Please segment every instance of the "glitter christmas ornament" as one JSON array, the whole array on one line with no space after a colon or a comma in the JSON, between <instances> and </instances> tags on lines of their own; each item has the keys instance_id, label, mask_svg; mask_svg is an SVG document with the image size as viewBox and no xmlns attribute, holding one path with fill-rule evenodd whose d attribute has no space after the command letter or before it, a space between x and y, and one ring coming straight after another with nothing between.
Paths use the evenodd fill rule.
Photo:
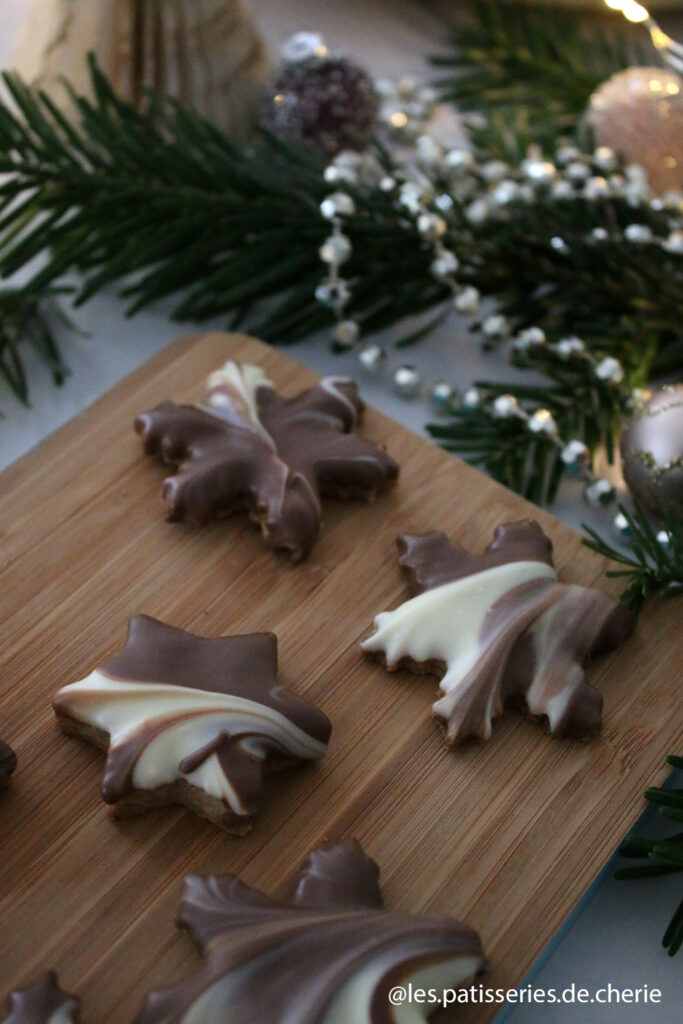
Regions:
<instances>
[{"instance_id":1,"label":"glitter christmas ornament","mask_svg":"<svg viewBox=\"0 0 683 1024\"><path fill-rule=\"evenodd\" d=\"M683 515L683 384L663 388L637 407L622 436L621 447L623 473L627 484L634 496L643 504L658 512L665 505L672 508L676 514Z\"/></svg>"},{"instance_id":2,"label":"glitter christmas ornament","mask_svg":"<svg viewBox=\"0 0 683 1024\"><path fill-rule=\"evenodd\" d=\"M590 100L587 121L593 131L597 145L618 151L628 163L639 164L646 172L652 189L657 193L683 189L683 78L671 69L634 67L616 74L598 88ZM643 183L632 182L631 186L642 188Z\"/></svg>"},{"instance_id":3,"label":"glitter christmas ornament","mask_svg":"<svg viewBox=\"0 0 683 1024\"><path fill-rule=\"evenodd\" d=\"M285 63L275 77L268 97L263 104L261 120L266 129L283 140L306 145L330 157L343 150L362 150L369 142L377 123L380 101L371 77L360 67L347 59L329 54L320 40L315 46L309 45L307 54L301 59L286 61L289 43L284 49Z\"/></svg>"}]
</instances>

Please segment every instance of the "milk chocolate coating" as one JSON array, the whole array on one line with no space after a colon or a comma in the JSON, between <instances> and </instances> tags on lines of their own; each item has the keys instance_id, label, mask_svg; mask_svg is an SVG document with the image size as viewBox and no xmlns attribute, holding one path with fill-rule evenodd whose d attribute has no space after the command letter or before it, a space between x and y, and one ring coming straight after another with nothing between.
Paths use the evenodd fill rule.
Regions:
<instances>
[{"instance_id":1,"label":"milk chocolate coating","mask_svg":"<svg viewBox=\"0 0 683 1024\"><path fill-rule=\"evenodd\" d=\"M584 665L591 657L619 646L635 626L630 611L597 589L561 584L552 570L552 544L535 521L523 521L498 526L491 544L482 555L472 555L437 532L398 538L400 562L417 597L410 603L376 618L376 632L362 644L367 653L385 656L390 669L402 663L440 673L442 697L433 705L434 715L443 726L450 746L468 737L489 739L493 719L508 705L522 706L532 717L546 717L552 734L585 737L601 728L602 696L585 680ZM422 605L429 592L442 595L440 601ZM481 599L489 590L493 596L482 612Z\"/></svg>"},{"instance_id":2,"label":"milk chocolate coating","mask_svg":"<svg viewBox=\"0 0 683 1024\"><path fill-rule=\"evenodd\" d=\"M9 1014L1 1024L50 1024L52 1018L57 1015L59 1024L64 1024L68 1021L72 1024L79 1024L80 1001L77 997L69 995L59 988L55 972L51 971L38 978L25 988L13 991L8 998Z\"/></svg>"},{"instance_id":3,"label":"milk chocolate coating","mask_svg":"<svg viewBox=\"0 0 683 1024\"><path fill-rule=\"evenodd\" d=\"M269 633L217 638L201 638L143 615L132 617L124 649L85 680L59 691L53 702L58 715L102 728L102 710L128 702L130 721L119 737L111 737L101 791L106 802L114 805L142 787L133 780L138 764L149 745L169 730L198 723L205 741L194 747L191 735L180 739L171 748L179 779L189 776L214 755L236 800L235 815L248 818L255 812L262 792L264 772L310 757L321 756L330 738L331 722L314 705L277 685L277 638ZM164 705L158 710L148 709L136 719L136 708L155 696L161 686ZM206 695L212 693L248 702L232 709L229 703L205 701ZM215 735L206 739L211 713L235 725L215 727ZM196 708L181 692L198 690L198 702ZM297 730L300 739L290 743L287 722ZM139 684L132 696L121 684ZM174 687L181 688L180 695L173 695ZM265 709L271 709L276 715L269 717Z\"/></svg>"},{"instance_id":4,"label":"milk chocolate coating","mask_svg":"<svg viewBox=\"0 0 683 1024\"><path fill-rule=\"evenodd\" d=\"M17 766L17 759L16 755L10 746L0 739L0 788L7 782Z\"/></svg>"},{"instance_id":5,"label":"milk chocolate coating","mask_svg":"<svg viewBox=\"0 0 683 1024\"><path fill-rule=\"evenodd\" d=\"M256 369L228 364L224 380L211 388L211 410L166 402L137 417L134 428L142 438L146 454L157 455L177 467L177 473L165 479L163 491L170 521L184 520L199 526L244 508L260 523L267 546L287 550L295 563L308 557L320 529L322 496L370 499L398 477L398 466L387 454L355 432L363 407L353 380L326 377L320 384L289 399L281 398L268 383L249 384L244 371Z\"/></svg>"},{"instance_id":6,"label":"milk chocolate coating","mask_svg":"<svg viewBox=\"0 0 683 1024\"><path fill-rule=\"evenodd\" d=\"M496 526L494 539L482 555L472 555L463 548L449 540L443 532L432 531L418 536L402 535L396 540L400 554L399 565L405 570L412 592L416 594L423 593L436 587L496 566L516 561L536 561L552 565L552 543L536 521L519 521Z\"/></svg>"},{"instance_id":7,"label":"milk chocolate coating","mask_svg":"<svg viewBox=\"0 0 683 1024\"><path fill-rule=\"evenodd\" d=\"M201 1015L196 1019L223 1020L235 1024L325 1024L330 1006L338 999L358 1012L334 1017L352 1024L393 1024L395 1017L387 996L390 988L411 978L417 969L445 962L455 965L457 979L471 977L486 966L479 937L471 928L445 917L413 917L386 912L378 885L378 869L355 841L325 845L308 856L297 878L293 900L282 904L244 885L235 876L188 877L177 923L189 932L206 959L204 969L173 987L149 994L136 1024L179 1024L191 1013ZM356 978L367 977L370 970L370 992L355 989Z\"/></svg>"}]
</instances>

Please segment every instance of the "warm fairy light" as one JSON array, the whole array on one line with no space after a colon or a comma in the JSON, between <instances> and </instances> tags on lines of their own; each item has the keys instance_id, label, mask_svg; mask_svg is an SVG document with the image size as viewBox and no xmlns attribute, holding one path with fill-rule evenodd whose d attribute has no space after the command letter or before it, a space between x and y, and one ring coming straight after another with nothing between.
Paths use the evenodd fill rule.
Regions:
<instances>
[{"instance_id":1,"label":"warm fairy light","mask_svg":"<svg viewBox=\"0 0 683 1024\"><path fill-rule=\"evenodd\" d=\"M666 62L679 71L683 71L683 45L675 41L663 31L651 16L646 7L634 0L605 0L606 6L613 10L621 13L630 21L636 23L642 23L649 33L653 44L660 53Z\"/></svg>"},{"instance_id":2,"label":"warm fairy light","mask_svg":"<svg viewBox=\"0 0 683 1024\"><path fill-rule=\"evenodd\" d=\"M612 9L620 12L630 21L637 23L647 20L649 17L649 13L646 8L635 0L605 0L607 6Z\"/></svg>"}]
</instances>

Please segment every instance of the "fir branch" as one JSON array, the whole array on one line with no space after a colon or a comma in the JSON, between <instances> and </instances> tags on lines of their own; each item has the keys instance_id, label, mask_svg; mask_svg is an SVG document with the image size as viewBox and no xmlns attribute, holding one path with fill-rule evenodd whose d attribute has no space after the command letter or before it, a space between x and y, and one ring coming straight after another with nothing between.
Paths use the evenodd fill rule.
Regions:
<instances>
[{"instance_id":1,"label":"fir branch","mask_svg":"<svg viewBox=\"0 0 683 1024\"><path fill-rule=\"evenodd\" d=\"M683 595L683 522L673 509L665 509L663 522L668 539L666 543L661 543L646 514L638 503L634 501L634 510L632 514L620 505L619 510L627 520L632 538L629 542L631 553L627 555L617 550L588 525L582 524L590 538L582 542L597 553L618 563L625 568L607 571L607 576L621 578L630 582L621 600L637 615L646 599L654 593L666 598Z\"/></svg>"},{"instance_id":2,"label":"fir branch","mask_svg":"<svg viewBox=\"0 0 683 1024\"><path fill-rule=\"evenodd\" d=\"M683 832L679 831L665 839L651 838L635 833L627 837L620 846L619 853L622 857L648 861L642 865L618 869L615 873L616 879L630 879L650 877L683 872ZM679 823L683 821L683 788L663 787L653 788L646 790L645 798L659 807L659 813L668 820ZM681 901L670 922L661 942L670 956L674 956L683 944L683 901ZM683 770L683 757L669 756L666 762L675 768Z\"/></svg>"},{"instance_id":3,"label":"fir branch","mask_svg":"<svg viewBox=\"0 0 683 1024\"><path fill-rule=\"evenodd\" d=\"M23 345L30 344L51 370L55 383L61 384L68 372L61 358L52 326L52 321L58 312L47 296L25 289L7 287L0 290L0 376L21 402L28 405L28 383L21 349ZM52 295L58 294L53 290Z\"/></svg>"},{"instance_id":4,"label":"fir branch","mask_svg":"<svg viewBox=\"0 0 683 1024\"><path fill-rule=\"evenodd\" d=\"M641 63L657 63L657 59L631 37L627 29L610 22L609 29L602 32L577 13L520 4L502 4L486 0L470 4L469 15L454 27L448 51L431 58L434 66L448 71L434 83L442 99L456 104L460 110L484 114L485 121L472 127L472 139L479 152L491 157L520 159L527 145L534 142L550 153L560 138L574 133L594 90L614 72Z\"/></svg>"}]
</instances>

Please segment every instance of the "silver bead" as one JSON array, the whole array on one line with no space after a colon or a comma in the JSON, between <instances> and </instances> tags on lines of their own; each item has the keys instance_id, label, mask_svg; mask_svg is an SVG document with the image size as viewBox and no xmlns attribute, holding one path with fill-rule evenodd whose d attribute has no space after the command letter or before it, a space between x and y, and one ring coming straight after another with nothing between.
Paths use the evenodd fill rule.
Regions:
<instances>
[{"instance_id":1,"label":"silver bead","mask_svg":"<svg viewBox=\"0 0 683 1024\"><path fill-rule=\"evenodd\" d=\"M423 213L418 217L417 224L418 231L423 238L430 241L436 241L446 233L447 227L446 221L438 215L433 213Z\"/></svg>"},{"instance_id":2,"label":"silver bead","mask_svg":"<svg viewBox=\"0 0 683 1024\"><path fill-rule=\"evenodd\" d=\"M341 151L334 156L332 163L335 167L348 171L352 171L357 172L362 166L366 158L363 154L355 150L346 149Z\"/></svg>"},{"instance_id":3,"label":"silver bead","mask_svg":"<svg viewBox=\"0 0 683 1024\"><path fill-rule=\"evenodd\" d=\"M415 80L409 76L405 76L396 83L396 90L399 96L406 97L412 96L415 92L417 87Z\"/></svg>"},{"instance_id":4,"label":"silver bead","mask_svg":"<svg viewBox=\"0 0 683 1024\"><path fill-rule=\"evenodd\" d=\"M608 240L609 236L607 230L602 227L595 227L590 233L590 237L592 241L600 243Z\"/></svg>"},{"instance_id":5,"label":"silver bead","mask_svg":"<svg viewBox=\"0 0 683 1024\"><path fill-rule=\"evenodd\" d=\"M509 334L509 325L506 317L501 314L492 314L484 320L481 329L483 334L490 339L499 339L505 337Z\"/></svg>"},{"instance_id":6,"label":"silver bead","mask_svg":"<svg viewBox=\"0 0 683 1024\"><path fill-rule=\"evenodd\" d=\"M528 422L528 427L533 433L540 434L544 434L552 437L556 436L558 431L557 424L549 410L545 409L539 409L533 413Z\"/></svg>"},{"instance_id":7,"label":"silver bead","mask_svg":"<svg viewBox=\"0 0 683 1024\"><path fill-rule=\"evenodd\" d=\"M613 530L618 539L627 543L633 540L633 530L627 518L622 512L618 512L614 518L612 526L613 526Z\"/></svg>"},{"instance_id":8,"label":"silver bead","mask_svg":"<svg viewBox=\"0 0 683 1024\"><path fill-rule=\"evenodd\" d=\"M433 137L428 135L421 135L416 141L417 160L424 166L430 167L440 162L443 157L443 149ZM423 117L425 112L423 109Z\"/></svg>"},{"instance_id":9,"label":"silver bead","mask_svg":"<svg viewBox=\"0 0 683 1024\"><path fill-rule=\"evenodd\" d=\"M329 52L321 34L303 31L293 35L284 43L281 49L282 60L286 63L297 64L327 57Z\"/></svg>"},{"instance_id":10,"label":"silver bead","mask_svg":"<svg viewBox=\"0 0 683 1024\"><path fill-rule=\"evenodd\" d=\"M672 536L669 531L663 529L657 532L656 537L657 543L665 549L667 549L671 546Z\"/></svg>"},{"instance_id":11,"label":"silver bead","mask_svg":"<svg viewBox=\"0 0 683 1024\"><path fill-rule=\"evenodd\" d=\"M546 186L552 182L556 175L556 166L548 161L536 159L527 159L522 164L522 171L527 179L537 185Z\"/></svg>"},{"instance_id":12,"label":"silver bead","mask_svg":"<svg viewBox=\"0 0 683 1024\"><path fill-rule=\"evenodd\" d=\"M641 185L634 183L626 183L622 190L622 196L631 207L639 207L649 199L651 195L651 191L647 185Z\"/></svg>"},{"instance_id":13,"label":"silver bead","mask_svg":"<svg viewBox=\"0 0 683 1024\"><path fill-rule=\"evenodd\" d=\"M584 197L589 200L595 200L608 197L611 191L608 181L603 177L595 176L588 179L584 187L583 192Z\"/></svg>"},{"instance_id":14,"label":"silver bead","mask_svg":"<svg viewBox=\"0 0 683 1024\"><path fill-rule=\"evenodd\" d=\"M490 208L488 201L483 198L478 198L468 205L465 211L467 218L473 223L477 224L482 223L489 218Z\"/></svg>"},{"instance_id":15,"label":"silver bead","mask_svg":"<svg viewBox=\"0 0 683 1024\"><path fill-rule=\"evenodd\" d=\"M349 167L332 164L327 167L324 172L324 180L329 184L334 184L345 183L354 184L358 181L358 176L355 170Z\"/></svg>"},{"instance_id":16,"label":"silver bead","mask_svg":"<svg viewBox=\"0 0 683 1024\"><path fill-rule=\"evenodd\" d=\"M492 414L495 419L504 419L519 415L521 411L519 404L515 396L508 394L504 394L497 397L494 401L492 407Z\"/></svg>"},{"instance_id":17,"label":"silver bead","mask_svg":"<svg viewBox=\"0 0 683 1024\"><path fill-rule=\"evenodd\" d=\"M624 372L622 367L618 360L612 357L605 357L595 366L595 376L599 379L606 382L614 384L618 384L622 382L624 378Z\"/></svg>"},{"instance_id":18,"label":"silver bead","mask_svg":"<svg viewBox=\"0 0 683 1024\"><path fill-rule=\"evenodd\" d=\"M350 256L352 251L351 240L346 236L342 234L335 234L328 237L319 250L319 255L322 261L328 264L335 265L339 265L345 262Z\"/></svg>"},{"instance_id":19,"label":"silver bead","mask_svg":"<svg viewBox=\"0 0 683 1024\"><path fill-rule=\"evenodd\" d=\"M469 170L474 166L475 160L473 153L469 150L465 149L451 149L445 154L444 161L445 165L450 171L459 172L463 172Z\"/></svg>"},{"instance_id":20,"label":"silver bead","mask_svg":"<svg viewBox=\"0 0 683 1024\"><path fill-rule=\"evenodd\" d=\"M460 290L455 296L453 300L453 305L456 311L460 313L476 313L479 307L480 301L480 293L474 286L468 285Z\"/></svg>"},{"instance_id":21,"label":"silver bead","mask_svg":"<svg viewBox=\"0 0 683 1024\"><path fill-rule=\"evenodd\" d=\"M627 180L632 183L643 186L648 185L648 174L644 167L636 164L632 164L624 167L624 174Z\"/></svg>"},{"instance_id":22,"label":"silver bead","mask_svg":"<svg viewBox=\"0 0 683 1024\"><path fill-rule=\"evenodd\" d=\"M434 201L434 205L442 212L448 212L454 207L454 199L447 193L443 193L438 195L437 195Z\"/></svg>"},{"instance_id":23,"label":"silver bead","mask_svg":"<svg viewBox=\"0 0 683 1024\"><path fill-rule=\"evenodd\" d=\"M333 332L333 337L337 347L344 348L351 348L357 342L360 335L360 328L357 322L353 320L343 320L336 325Z\"/></svg>"},{"instance_id":24,"label":"silver bead","mask_svg":"<svg viewBox=\"0 0 683 1024\"><path fill-rule=\"evenodd\" d=\"M506 179L496 185L491 194L491 201L500 206L506 205L517 199L519 195L519 187L516 182Z\"/></svg>"},{"instance_id":25,"label":"silver bead","mask_svg":"<svg viewBox=\"0 0 683 1024\"><path fill-rule=\"evenodd\" d=\"M396 90L394 82L390 79L386 78L379 78L374 80L374 88L377 95L386 98L395 95Z\"/></svg>"},{"instance_id":26,"label":"silver bead","mask_svg":"<svg viewBox=\"0 0 683 1024\"><path fill-rule=\"evenodd\" d=\"M462 399L462 409L466 412L473 412L480 408L484 403L484 397L477 387L470 387L465 392Z\"/></svg>"},{"instance_id":27,"label":"silver bead","mask_svg":"<svg viewBox=\"0 0 683 1024\"><path fill-rule=\"evenodd\" d=\"M358 361L365 372L372 374L378 374L381 370L385 361L386 357L384 350L378 343L369 343L360 349L358 353Z\"/></svg>"},{"instance_id":28,"label":"silver bead","mask_svg":"<svg viewBox=\"0 0 683 1024\"><path fill-rule=\"evenodd\" d=\"M627 241L638 244L646 244L652 241L653 237L653 232L649 226L642 224L629 224L624 230L624 236Z\"/></svg>"},{"instance_id":29,"label":"silver bead","mask_svg":"<svg viewBox=\"0 0 683 1024\"><path fill-rule=\"evenodd\" d=\"M550 241L550 247L555 251L561 254L565 254L570 250L567 244L564 239L559 236L553 236Z\"/></svg>"},{"instance_id":30,"label":"silver bead","mask_svg":"<svg viewBox=\"0 0 683 1024\"><path fill-rule=\"evenodd\" d=\"M453 411L457 406L457 393L453 386L446 380L440 380L433 385L430 391L430 400L433 411L439 415L446 415Z\"/></svg>"},{"instance_id":31,"label":"silver bead","mask_svg":"<svg viewBox=\"0 0 683 1024\"><path fill-rule=\"evenodd\" d=\"M613 149L607 146L598 146L593 155L593 162L596 167L603 171L608 172L615 170L617 163L617 156Z\"/></svg>"},{"instance_id":32,"label":"silver bead","mask_svg":"<svg viewBox=\"0 0 683 1024\"><path fill-rule=\"evenodd\" d=\"M401 186L399 194L399 201L401 205L412 213L417 214L423 205L426 197L426 189L422 186L414 182L406 182Z\"/></svg>"},{"instance_id":33,"label":"silver bead","mask_svg":"<svg viewBox=\"0 0 683 1024\"><path fill-rule=\"evenodd\" d=\"M407 399L411 399L417 396L421 386L421 378L414 366L406 364L399 367L393 374L393 388L396 393L402 397Z\"/></svg>"},{"instance_id":34,"label":"silver bead","mask_svg":"<svg viewBox=\"0 0 683 1024\"><path fill-rule=\"evenodd\" d=\"M663 241L662 246L667 252L679 255L683 255L683 230L674 230L669 235L667 239Z\"/></svg>"},{"instance_id":35,"label":"silver bead","mask_svg":"<svg viewBox=\"0 0 683 1024\"><path fill-rule=\"evenodd\" d=\"M356 207L354 200L348 194L341 192L336 192L326 198L320 205L320 209L321 213L325 219L331 220L340 215L351 215L355 213Z\"/></svg>"},{"instance_id":36,"label":"silver bead","mask_svg":"<svg viewBox=\"0 0 683 1024\"><path fill-rule=\"evenodd\" d=\"M577 160L581 155L580 151L576 146L567 145L559 148L555 155L558 163L564 166L568 165Z\"/></svg>"},{"instance_id":37,"label":"silver bead","mask_svg":"<svg viewBox=\"0 0 683 1024\"><path fill-rule=\"evenodd\" d=\"M459 269L460 263L455 254L449 250L443 249L432 263L430 269L433 276L440 280L448 279Z\"/></svg>"},{"instance_id":38,"label":"silver bead","mask_svg":"<svg viewBox=\"0 0 683 1024\"><path fill-rule=\"evenodd\" d=\"M587 502L593 507L599 507L608 505L614 498L614 489L607 479L601 477L596 479L587 486L585 490L585 497Z\"/></svg>"},{"instance_id":39,"label":"silver bead","mask_svg":"<svg viewBox=\"0 0 683 1024\"><path fill-rule=\"evenodd\" d=\"M512 344L516 352L526 352L531 348L545 344L546 340L545 332L540 327L530 327L518 333Z\"/></svg>"},{"instance_id":40,"label":"silver bead","mask_svg":"<svg viewBox=\"0 0 683 1024\"><path fill-rule=\"evenodd\" d=\"M502 180L509 173L509 167L505 162L498 160L491 160L482 165L481 169L481 173L485 181L491 184Z\"/></svg>"},{"instance_id":41,"label":"silver bead","mask_svg":"<svg viewBox=\"0 0 683 1024\"><path fill-rule=\"evenodd\" d=\"M561 179L554 182L551 190L551 194L554 199L563 200L574 198L576 193L571 183L563 179Z\"/></svg>"},{"instance_id":42,"label":"silver bead","mask_svg":"<svg viewBox=\"0 0 683 1024\"><path fill-rule=\"evenodd\" d=\"M582 185L591 175L590 169L587 165L579 161L574 161L566 167L566 175L572 183Z\"/></svg>"},{"instance_id":43,"label":"silver bead","mask_svg":"<svg viewBox=\"0 0 683 1024\"><path fill-rule=\"evenodd\" d=\"M589 455L589 451L586 445L581 440L575 439L566 444L559 455L567 472L575 475L579 473L588 465Z\"/></svg>"},{"instance_id":44,"label":"silver bead","mask_svg":"<svg viewBox=\"0 0 683 1024\"><path fill-rule=\"evenodd\" d=\"M315 299L322 305L332 309L342 308L350 299L350 289L345 281L340 280L335 282L326 281L319 284L315 290Z\"/></svg>"},{"instance_id":45,"label":"silver bead","mask_svg":"<svg viewBox=\"0 0 683 1024\"><path fill-rule=\"evenodd\" d=\"M382 192L389 193L394 191L398 184L395 178L389 175L384 175L379 182L379 188Z\"/></svg>"},{"instance_id":46,"label":"silver bead","mask_svg":"<svg viewBox=\"0 0 683 1024\"><path fill-rule=\"evenodd\" d=\"M555 347L555 351L561 358L566 359L582 355L585 351L585 345L583 341L577 337L573 336L560 340Z\"/></svg>"}]
</instances>

